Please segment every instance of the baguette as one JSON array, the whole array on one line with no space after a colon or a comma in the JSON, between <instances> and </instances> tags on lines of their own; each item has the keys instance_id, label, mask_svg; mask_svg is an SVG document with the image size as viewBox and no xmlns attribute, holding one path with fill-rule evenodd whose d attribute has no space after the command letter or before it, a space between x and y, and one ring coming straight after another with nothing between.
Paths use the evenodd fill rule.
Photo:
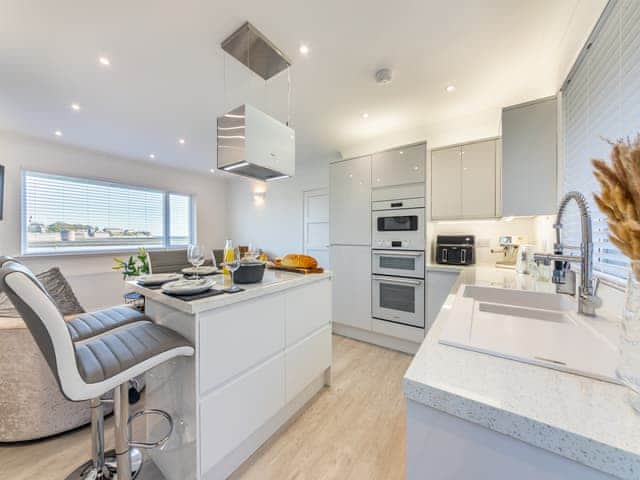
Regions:
<instances>
[{"instance_id":1,"label":"baguette","mask_svg":"<svg viewBox=\"0 0 640 480\"><path fill-rule=\"evenodd\" d=\"M282 259L281 264L282 266L296 268L306 268L310 269L317 268L318 264L316 259L310 256L301 254L288 254Z\"/></svg>"}]
</instances>

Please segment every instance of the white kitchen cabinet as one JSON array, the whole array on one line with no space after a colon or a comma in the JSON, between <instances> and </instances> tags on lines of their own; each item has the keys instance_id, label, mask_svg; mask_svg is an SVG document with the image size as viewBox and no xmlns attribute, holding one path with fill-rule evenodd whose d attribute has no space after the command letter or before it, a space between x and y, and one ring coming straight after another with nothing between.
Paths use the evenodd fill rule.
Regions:
<instances>
[{"instance_id":1,"label":"white kitchen cabinet","mask_svg":"<svg viewBox=\"0 0 640 480\"><path fill-rule=\"evenodd\" d=\"M372 330L371 307L371 251L369 246L341 246L331 245L331 262L333 275L332 288L332 306L333 310L332 321L338 323L366 330Z\"/></svg>"},{"instance_id":2,"label":"white kitchen cabinet","mask_svg":"<svg viewBox=\"0 0 640 480\"><path fill-rule=\"evenodd\" d=\"M462 173L461 152L460 147L453 147L432 152L431 167L431 215L433 219L459 218L462 213L461 175Z\"/></svg>"},{"instance_id":3,"label":"white kitchen cabinet","mask_svg":"<svg viewBox=\"0 0 640 480\"><path fill-rule=\"evenodd\" d=\"M557 207L557 97L551 97L506 108L502 111L502 187L503 191L502 212L504 216L523 216L556 214Z\"/></svg>"},{"instance_id":4,"label":"white kitchen cabinet","mask_svg":"<svg viewBox=\"0 0 640 480\"><path fill-rule=\"evenodd\" d=\"M494 217L496 213L496 141L491 141L468 144L461 147L462 175L461 189L462 195L462 217L467 218L481 218Z\"/></svg>"},{"instance_id":5,"label":"white kitchen cabinet","mask_svg":"<svg viewBox=\"0 0 640 480\"><path fill-rule=\"evenodd\" d=\"M425 294L426 308L426 315L425 330L428 331L433 324L456 281L461 272L454 271L433 271L427 270L426 275L426 290Z\"/></svg>"},{"instance_id":6,"label":"white kitchen cabinet","mask_svg":"<svg viewBox=\"0 0 640 480\"><path fill-rule=\"evenodd\" d=\"M425 179L426 151L426 144L421 144L399 148L378 153L372 155L372 187L374 188L417 183L424 183Z\"/></svg>"},{"instance_id":7,"label":"white kitchen cabinet","mask_svg":"<svg viewBox=\"0 0 640 480\"><path fill-rule=\"evenodd\" d=\"M492 139L432 151L431 166L431 216L432 220L488 218L496 217L498 212L496 183L499 178L497 152L497 139Z\"/></svg>"},{"instance_id":8,"label":"white kitchen cabinet","mask_svg":"<svg viewBox=\"0 0 640 480\"><path fill-rule=\"evenodd\" d=\"M286 298L286 304L285 345L288 347L323 326L331 323L331 286L330 282L325 282L318 285L312 285L299 288L292 291Z\"/></svg>"},{"instance_id":9,"label":"white kitchen cabinet","mask_svg":"<svg viewBox=\"0 0 640 480\"><path fill-rule=\"evenodd\" d=\"M331 326L327 324L326 326L308 337L302 340L297 344L285 351L285 380L286 402L293 400L299 394L317 377L325 371L331 364L332 347L331 342Z\"/></svg>"},{"instance_id":10,"label":"white kitchen cabinet","mask_svg":"<svg viewBox=\"0 0 640 480\"><path fill-rule=\"evenodd\" d=\"M371 156L357 158L336 163L330 165L330 234L331 244L343 244L370 245L371 234L370 230L371 220Z\"/></svg>"}]
</instances>

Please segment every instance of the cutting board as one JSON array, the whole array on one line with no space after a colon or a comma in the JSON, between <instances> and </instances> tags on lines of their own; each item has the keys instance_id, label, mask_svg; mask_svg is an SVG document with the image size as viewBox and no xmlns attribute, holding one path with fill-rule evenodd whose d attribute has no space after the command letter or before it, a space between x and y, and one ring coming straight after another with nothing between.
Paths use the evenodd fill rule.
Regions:
<instances>
[{"instance_id":1,"label":"cutting board","mask_svg":"<svg viewBox=\"0 0 640 480\"><path fill-rule=\"evenodd\" d=\"M284 266L280 265L277 265L273 263L270 263L267 265L269 269L280 270L303 274L322 273L324 272L324 269L320 267L313 268L291 267Z\"/></svg>"}]
</instances>

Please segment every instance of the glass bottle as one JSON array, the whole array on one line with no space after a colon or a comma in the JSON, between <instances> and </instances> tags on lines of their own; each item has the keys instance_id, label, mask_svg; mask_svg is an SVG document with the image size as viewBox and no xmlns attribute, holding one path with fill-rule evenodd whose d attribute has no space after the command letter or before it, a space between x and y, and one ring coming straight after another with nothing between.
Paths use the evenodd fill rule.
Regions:
<instances>
[{"instance_id":1,"label":"glass bottle","mask_svg":"<svg viewBox=\"0 0 640 480\"><path fill-rule=\"evenodd\" d=\"M227 239L225 243L223 258L224 266L223 270L224 278L224 283L225 287L231 286L231 271L226 265L227 262L233 259L234 252L234 248L233 243L231 239Z\"/></svg>"}]
</instances>

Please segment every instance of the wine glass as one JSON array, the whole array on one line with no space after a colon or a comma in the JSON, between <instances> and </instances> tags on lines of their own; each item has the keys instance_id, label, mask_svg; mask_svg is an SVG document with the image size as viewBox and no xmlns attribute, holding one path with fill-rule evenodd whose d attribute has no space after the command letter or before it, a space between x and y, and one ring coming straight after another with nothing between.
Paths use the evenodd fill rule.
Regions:
<instances>
[{"instance_id":1,"label":"wine glass","mask_svg":"<svg viewBox=\"0 0 640 480\"><path fill-rule=\"evenodd\" d=\"M215 269L217 269L217 263L214 251L212 249L211 254L211 262L212 262L211 266Z\"/></svg>"},{"instance_id":2,"label":"wine glass","mask_svg":"<svg viewBox=\"0 0 640 480\"><path fill-rule=\"evenodd\" d=\"M231 271L231 276L232 284L228 291L232 293L241 290L235 284L234 277L235 271L239 270L241 258L240 249L236 247L237 248L230 249L228 253L225 256L225 264L227 268Z\"/></svg>"},{"instance_id":3,"label":"wine glass","mask_svg":"<svg viewBox=\"0 0 640 480\"><path fill-rule=\"evenodd\" d=\"M188 261L193 265L195 272L195 280L199 279L198 271L198 267L204 263L205 255L205 249L203 245L199 244L194 244L188 246Z\"/></svg>"}]
</instances>

